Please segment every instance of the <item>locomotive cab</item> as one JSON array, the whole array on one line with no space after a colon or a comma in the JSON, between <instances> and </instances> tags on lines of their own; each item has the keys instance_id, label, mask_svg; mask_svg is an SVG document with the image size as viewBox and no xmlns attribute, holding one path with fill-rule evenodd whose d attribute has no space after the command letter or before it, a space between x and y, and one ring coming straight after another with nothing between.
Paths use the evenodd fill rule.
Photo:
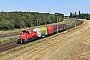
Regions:
<instances>
[{"instance_id":1,"label":"locomotive cab","mask_svg":"<svg viewBox=\"0 0 90 60\"><path fill-rule=\"evenodd\" d=\"M23 30L20 34L18 41L18 43L23 43L28 42L28 40L31 36L31 32L29 31Z\"/></svg>"}]
</instances>

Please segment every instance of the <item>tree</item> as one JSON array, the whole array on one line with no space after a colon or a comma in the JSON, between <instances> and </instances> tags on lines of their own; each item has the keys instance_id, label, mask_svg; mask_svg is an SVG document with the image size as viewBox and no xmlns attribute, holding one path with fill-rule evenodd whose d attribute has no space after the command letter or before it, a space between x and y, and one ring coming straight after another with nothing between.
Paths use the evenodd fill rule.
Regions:
<instances>
[{"instance_id":1,"label":"tree","mask_svg":"<svg viewBox=\"0 0 90 60\"><path fill-rule=\"evenodd\" d=\"M71 11L70 15L71 19L73 17L73 13Z\"/></svg>"},{"instance_id":2,"label":"tree","mask_svg":"<svg viewBox=\"0 0 90 60\"><path fill-rule=\"evenodd\" d=\"M60 18L61 22L62 20L63 22L64 14L58 13L52 14L46 13L32 12L23 12L19 11L16 11L12 12L0 12L0 30L7 30L18 29L27 27L36 26L37 25L37 21L39 26L40 25L41 25L53 23L57 22L57 18ZM57 16L54 14L59 14ZM38 21L37 20L38 18Z\"/></svg>"}]
</instances>

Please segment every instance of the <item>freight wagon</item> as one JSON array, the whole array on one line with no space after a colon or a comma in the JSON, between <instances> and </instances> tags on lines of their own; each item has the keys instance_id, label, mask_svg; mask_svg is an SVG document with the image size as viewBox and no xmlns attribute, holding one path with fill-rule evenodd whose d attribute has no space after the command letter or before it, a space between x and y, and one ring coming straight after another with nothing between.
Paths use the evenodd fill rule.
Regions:
<instances>
[{"instance_id":1,"label":"freight wagon","mask_svg":"<svg viewBox=\"0 0 90 60\"><path fill-rule=\"evenodd\" d=\"M48 34L48 35L52 35L54 32L54 27L52 26L46 26Z\"/></svg>"},{"instance_id":2,"label":"freight wagon","mask_svg":"<svg viewBox=\"0 0 90 60\"><path fill-rule=\"evenodd\" d=\"M59 32L65 30L66 30L66 24L58 24L56 25L52 25L53 28L54 26L54 33L57 33L57 30Z\"/></svg>"}]
</instances>

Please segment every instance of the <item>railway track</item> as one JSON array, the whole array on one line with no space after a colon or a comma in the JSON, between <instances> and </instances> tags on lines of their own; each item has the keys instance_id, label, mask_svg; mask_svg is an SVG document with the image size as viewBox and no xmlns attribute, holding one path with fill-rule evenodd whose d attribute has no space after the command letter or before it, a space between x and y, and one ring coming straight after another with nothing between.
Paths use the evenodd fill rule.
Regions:
<instances>
[{"instance_id":1,"label":"railway track","mask_svg":"<svg viewBox=\"0 0 90 60\"><path fill-rule=\"evenodd\" d=\"M1 45L0 46L0 52L6 51L10 49L14 48L18 46L20 46L20 44L15 43L17 42L11 42L13 43L9 43Z\"/></svg>"},{"instance_id":2,"label":"railway track","mask_svg":"<svg viewBox=\"0 0 90 60\"><path fill-rule=\"evenodd\" d=\"M1 45L0 46L0 52L6 51L13 48L20 46L22 44L18 44L15 42L11 42L13 43L9 43ZM68 30L75 27L75 25L70 25L72 26L69 26L65 29ZM76 26L80 25L84 22L83 21L79 21L78 19L78 23L77 21Z\"/></svg>"}]
</instances>

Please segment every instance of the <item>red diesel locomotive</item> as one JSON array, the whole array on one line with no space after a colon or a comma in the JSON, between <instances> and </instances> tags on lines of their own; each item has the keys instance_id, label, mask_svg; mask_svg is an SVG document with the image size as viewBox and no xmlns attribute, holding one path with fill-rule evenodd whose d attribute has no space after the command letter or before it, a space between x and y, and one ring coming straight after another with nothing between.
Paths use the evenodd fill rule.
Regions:
<instances>
[{"instance_id":1,"label":"red diesel locomotive","mask_svg":"<svg viewBox=\"0 0 90 60\"><path fill-rule=\"evenodd\" d=\"M28 43L26 42L31 41L38 38L38 36L36 32L27 30L23 30L20 34L19 38L17 43Z\"/></svg>"}]
</instances>

